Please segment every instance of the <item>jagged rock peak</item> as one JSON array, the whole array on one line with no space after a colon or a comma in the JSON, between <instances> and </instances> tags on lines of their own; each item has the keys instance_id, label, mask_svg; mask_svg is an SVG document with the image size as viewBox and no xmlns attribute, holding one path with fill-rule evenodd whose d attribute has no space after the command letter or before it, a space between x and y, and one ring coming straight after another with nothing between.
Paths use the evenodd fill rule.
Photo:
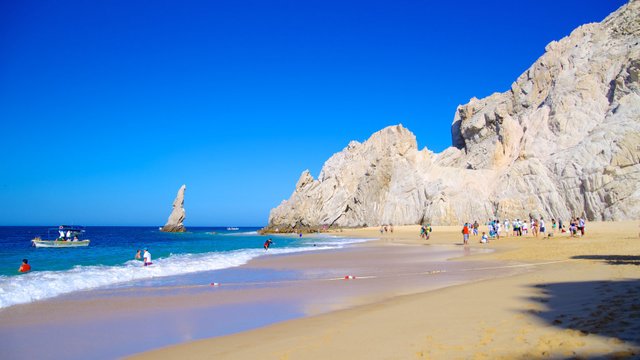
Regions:
<instances>
[{"instance_id":1,"label":"jagged rock peak","mask_svg":"<svg viewBox=\"0 0 640 360\"><path fill-rule=\"evenodd\" d=\"M318 179L323 182L326 179L345 163L353 160L362 161L366 160L374 163L383 158L398 156L403 156L409 152L417 149L417 144L415 135L400 124L392 126L389 126L371 135L369 139L362 143L355 141L351 141L346 148L342 151L333 155L324 165Z\"/></svg>"},{"instance_id":2,"label":"jagged rock peak","mask_svg":"<svg viewBox=\"0 0 640 360\"><path fill-rule=\"evenodd\" d=\"M305 170L301 175L296 185L296 191L300 191L302 189L307 185L313 183L314 179L311 174L309 170Z\"/></svg>"},{"instance_id":3,"label":"jagged rock peak","mask_svg":"<svg viewBox=\"0 0 640 360\"><path fill-rule=\"evenodd\" d=\"M394 154L402 155L406 154L409 150L413 150L417 149L417 144L415 135L401 124L389 126L373 134L364 144L365 146L369 146L390 155Z\"/></svg>"},{"instance_id":4,"label":"jagged rock peak","mask_svg":"<svg viewBox=\"0 0 640 360\"><path fill-rule=\"evenodd\" d=\"M168 232L185 232L186 228L184 227L183 222L185 219L186 215L184 207L184 196L186 188L186 185L182 185L179 189L176 197L173 203L173 209L170 215L166 224L162 227L161 231Z\"/></svg>"}]
</instances>

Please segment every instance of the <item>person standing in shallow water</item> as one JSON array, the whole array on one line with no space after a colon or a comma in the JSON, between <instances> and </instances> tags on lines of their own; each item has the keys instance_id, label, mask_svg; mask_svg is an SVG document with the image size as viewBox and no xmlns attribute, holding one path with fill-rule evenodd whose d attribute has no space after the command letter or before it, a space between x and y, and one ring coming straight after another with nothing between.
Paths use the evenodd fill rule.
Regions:
<instances>
[{"instance_id":1,"label":"person standing in shallow water","mask_svg":"<svg viewBox=\"0 0 640 360\"><path fill-rule=\"evenodd\" d=\"M144 264L144 266L147 266L152 265L151 256L150 251L149 253L148 249L145 249L143 256Z\"/></svg>"},{"instance_id":2,"label":"person standing in shallow water","mask_svg":"<svg viewBox=\"0 0 640 360\"><path fill-rule=\"evenodd\" d=\"M269 248L273 242L270 237L267 241L266 240L263 246L265 250L265 251L269 249Z\"/></svg>"},{"instance_id":3,"label":"person standing in shallow water","mask_svg":"<svg viewBox=\"0 0 640 360\"><path fill-rule=\"evenodd\" d=\"M463 238L463 242L466 246L468 244L469 234L469 224L467 223L465 223L462 230Z\"/></svg>"}]
</instances>

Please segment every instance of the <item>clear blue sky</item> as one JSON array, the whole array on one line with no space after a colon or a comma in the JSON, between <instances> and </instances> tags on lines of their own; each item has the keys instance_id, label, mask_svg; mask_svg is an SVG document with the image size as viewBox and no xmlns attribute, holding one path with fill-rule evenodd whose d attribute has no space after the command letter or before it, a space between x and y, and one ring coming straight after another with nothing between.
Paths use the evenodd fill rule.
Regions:
<instances>
[{"instance_id":1,"label":"clear blue sky","mask_svg":"<svg viewBox=\"0 0 640 360\"><path fill-rule=\"evenodd\" d=\"M450 126L457 105L466 103L472 96L483 97L504 90L543 53L546 43L566 36L578 25L601 20L625 2L621 0L451 1L334 1L330 0L280 1L69 1L0 1L0 152L0 225L55 225L61 223L93 225L163 225L180 184L186 183L186 225L265 225L270 209L289 197L302 170L309 169L317 176L325 160L354 140L362 141L384 126L402 123L416 134L420 146L439 152L451 145Z\"/></svg>"}]
</instances>

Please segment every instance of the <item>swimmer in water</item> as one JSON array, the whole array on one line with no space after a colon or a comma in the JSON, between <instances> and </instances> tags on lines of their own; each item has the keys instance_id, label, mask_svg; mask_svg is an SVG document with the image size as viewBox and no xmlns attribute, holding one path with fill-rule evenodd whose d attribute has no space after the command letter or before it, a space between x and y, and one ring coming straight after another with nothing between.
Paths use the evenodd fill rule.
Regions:
<instances>
[{"instance_id":1,"label":"swimmer in water","mask_svg":"<svg viewBox=\"0 0 640 360\"><path fill-rule=\"evenodd\" d=\"M20 267L18 270L18 272L22 273L26 273L30 271L31 269L31 267L28 263L28 259L23 259Z\"/></svg>"}]
</instances>

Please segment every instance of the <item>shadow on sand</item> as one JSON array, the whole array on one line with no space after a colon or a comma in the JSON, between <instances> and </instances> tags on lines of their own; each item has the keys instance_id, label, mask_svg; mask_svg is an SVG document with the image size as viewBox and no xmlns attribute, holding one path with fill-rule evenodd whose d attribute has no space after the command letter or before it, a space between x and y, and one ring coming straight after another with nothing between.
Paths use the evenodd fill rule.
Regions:
<instances>
[{"instance_id":1,"label":"shadow on sand","mask_svg":"<svg viewBox=\"0 0 640 360\"><path fill-rule=\"evenodd\" d=\"M582 255L580 256L575 256L571 258L573 259L596 260L604 261L611 265L636 265L640 266L640 256L615 255Z\"/></svg>"},{"instance_id":2,"label":"shadow on sand","mask_svg":"<svg viewBox=\"0 0 640 360\"><path fill-rule=\"evenodd\" d=\"M623 359L640 357L640 280L573 282L534 285L540 294L528 299L544 306L544 311L530 310L526 313L537 316L549 324L558 328L574 330L566 333L578 340L593 335L609 338L610 353L600 354L595 358L619 358ZM585 358L578 353L574 356L555 356L549 353L540 356L549 359L578 359Z\"/></svg>"}]
</instances>

